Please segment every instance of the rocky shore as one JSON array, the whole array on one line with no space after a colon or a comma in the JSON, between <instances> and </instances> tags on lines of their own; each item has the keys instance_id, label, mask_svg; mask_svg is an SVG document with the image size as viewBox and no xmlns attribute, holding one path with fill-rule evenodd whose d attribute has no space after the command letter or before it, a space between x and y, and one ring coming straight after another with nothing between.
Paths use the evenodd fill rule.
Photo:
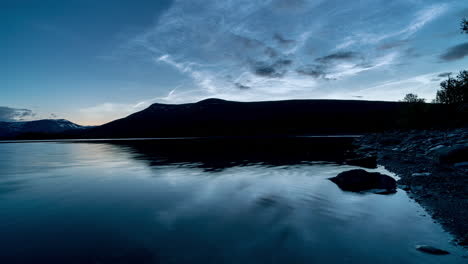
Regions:
<instances>
[{"instance_id":1,"label":"rocky shore","mask_svg":"<svg viewBox=\"0 0 468 264\"><path fill-rule=\"evenodd\" d=\"M431 214L434 220L442 224L445 229L455 235L457 244L468 247L468 128L447 130L427 130L393 131L377 134L370 134L357 139L354 143L356 147L355 156L352 161L363 161L362 166L371 165L373 160L399 176L398 184L399 188L404 189Z\"/></svg>"}]
</instances>

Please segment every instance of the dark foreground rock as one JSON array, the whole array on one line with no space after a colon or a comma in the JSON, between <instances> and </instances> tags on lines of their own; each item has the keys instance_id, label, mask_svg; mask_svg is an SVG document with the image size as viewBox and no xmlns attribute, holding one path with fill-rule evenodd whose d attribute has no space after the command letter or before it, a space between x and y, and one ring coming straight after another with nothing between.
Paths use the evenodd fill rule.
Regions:
<instances>
[{"instance_id":1,"label":"dark foreground rock","mask_svg":"<svg viewBox=\"0 0 468 264\"><path fill-rule=\"evenodd\" d=\"M394 131L378 134L370 134L356 140L356 155L360 156L371 155L376 155L378 163L385 166L385 168L397 174L401 178L398 182L399 187L407 191L409 195L424 207L435 221L439 222L445 229L455 235L458 244L468 247L468 166L464 165L468 163L468 157L466 147L468 143L468 128L446 130L428 130Z\"/></svg>"},{"instance_id":2,"label":"dark foreground rock","mask_svg":"<svg viewBox=\"0 0 468 264\"><path fill-rule=\"evenodd\" d=\"M416 246L416 249L422 252L429 253L427 254L440 255L445 255L450 254L449 252L441 249L436 248L431 246L425 245L420 245Z\"/></svg>"},{"instance_id":3,"label":"dark foreground rock","mask_svg":"<svg viewBox=\"0 0 468 264\"><path fill-rule=\"evenodd\" d=\"M460 163L468 161L468 144L458 144L453 146L447 147L442 147L433 152L433 156L438 163L442 164L451 165L453 164Z\"/></svg>"},{"instance_id":4,"label":"dark foreground rock","mask_svg":"<svg viewBox=\"0 0 468 264\"><path fill-rule=\"evenodd\" d=\"M357 192L375 189L382 189L386 191L381 193L394 193L396 190L396 181L392 177L379 173L375 172L371 173L361 169L356 169L354 170L346 171L339 174L335 177L330 178L330 180L339 186L342 190L349 191Z\"/></svg>"}]
</instances>

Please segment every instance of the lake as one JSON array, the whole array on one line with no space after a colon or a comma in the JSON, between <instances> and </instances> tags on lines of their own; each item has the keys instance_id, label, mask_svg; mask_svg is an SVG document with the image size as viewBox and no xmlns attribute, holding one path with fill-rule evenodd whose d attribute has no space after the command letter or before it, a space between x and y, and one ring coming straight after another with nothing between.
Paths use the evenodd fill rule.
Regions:
<instances>
[{"instance_id":1,"label":"lake","mask_svg":"<svg viewBox=\"0 0 468 264\"><path fill-rule=\"evenodd\" d=\"M336 139L303 139L274 140L253 139L247 142L243 139L210 141L190 139L125 141L0 143L0 263L454 263L466 263L466 252L452 243L452 237L428 216L425 211L402 190L392 195L382 195L344 192L328 179L343 171L356 168L342 163L343 154L349 146ZM427 244L451 251L448 256L433 256L414 250L417 244ZM380 166L376 171L395 176Z\"/></svg>"}]
</instances>

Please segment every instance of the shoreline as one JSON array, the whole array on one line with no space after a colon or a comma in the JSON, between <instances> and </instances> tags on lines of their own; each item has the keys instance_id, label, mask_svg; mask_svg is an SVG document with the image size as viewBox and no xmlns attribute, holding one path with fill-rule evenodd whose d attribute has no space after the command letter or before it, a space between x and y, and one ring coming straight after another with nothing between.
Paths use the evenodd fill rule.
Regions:
<instances>
[{"instance_id":1,"label":"shoreline","mask_svg":"<svg viewBox=\"0 0 468 264\"><path fill-rule=\"evenodd\" d=\"M426 130L394 131L375 134L370 134L355 140L356 154L365 157L375 157L377 163L382 165L388 170L399 176L398 187L408 192L411 198L423 206L435 222L440 223L446 231L454 235L456 244L468 248L468 158L466 154L468 148L468 128L445 130Z\"/></svg>"},{"instance_id":2,"label":"shoreline","mask_svg":"<svg viewBox=\"0 0 468 264\"><path fill-rule=\"evenodd\" d=\"M339 134L337 135L287 135L245 136L214 136L172 137L161 137L139 138L82 138L60 139L18 139L4 140L0 139L0 144L5 143L42 143L46 142L69 143L105 142L132 141L153 141L176 140L228 140L251 139L306 139L310 138L311 139L346 138L358 138L364 136L360 134L345 134L341 135Z\"/></svg>"}]
</instances>

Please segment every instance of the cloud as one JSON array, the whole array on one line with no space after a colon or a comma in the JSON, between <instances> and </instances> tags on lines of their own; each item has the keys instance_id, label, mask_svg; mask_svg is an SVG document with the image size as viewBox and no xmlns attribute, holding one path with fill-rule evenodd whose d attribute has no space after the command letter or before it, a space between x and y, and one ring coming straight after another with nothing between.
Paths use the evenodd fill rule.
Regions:
<instances>
[{"instance_id":1,"label":"cloud","mask_svg":"<svg viewBox=\"0 0 468 264\"><path fill-rule=\"evenodd\" d=\"M273 66L263 65L259 64L261 65L256 66L255 69L255 74L262 76L273 77L279 77L283 75L285 73L281 72L277 72L277 71Z\"/></svg>"},{"instance_id":2,"label":"cloud","mask_svg":"<svg viewBox=\"0 0 468 264\"><path fill-rule=\"evenodd\" d=\"M280 59L275 61L271 64L269 64L262 62L258 62L253 65L254 70L253 72L257 75L267 77L277 78L278 77L282 77L286 74L287 70L287 67L291 65L293 61L289 59Z\"/></svg>"},{"instance_id":3,"label":"cloud","mask_svg":"<svg viewBox=\"0 0 468 264\"><path fill-rule=\"evenodd\" d=\"M407 78L387 81L379 83L357 91L352 91L355 93L364 94L363 99L370 100L382 100L383 97L387 101L396 101L400 100L408 93L415 93L420 97L429 100L433 99L439 87L438 83L433 81L433 77L437 73L429 73Z\"/></svg>"},{"instance_id":4,"label":"cloud","mask_svg":"<svg viewBox=\"0 0 468 264\"><path fill-rule=\"evenodd\" d=\"M86 125L97 125L121 118L142 110L154 103L184 103L196 101L203 99L199 92L195 93L192 91L177 92L178 86L168 92L167 95L160 96L130 103L124 103L106 102L91 106L79 109L77 115L78 115L77 120L86 120Z\"/></svg>"},{"instance_id":5,"label":"cloud","mask_svg":"<svg viewBox=\"0 0 468 264\"><path fill-rule=\"evenodd\" d=\"M377 49L380 50L388 50L404 46L408 44L409 42L409 40L405 39L401 40L398 40L386 42L377 46Z\"/></svg>"},{"instance_id":6,"label":"cloud","mask_svg":"<svg viewBox=\"0 0 468 264\"><path fill-rule=\"evenodd\" d=\"M437 18L447 11L449 5L445 4L435 4L433 5L428 7L424 9L417 13L416 18L405 28L398 32L396 33L399 35L403 35L406 37L408 37L412 35L418 31L424 26L428 23Z\"/></svg>"},{"instance_id":7,"label":"cloud","mask_svg":"<svg viewBox=\"0 0 468 264\"><path fill-rule=\"evenodd\" d=\"M224 1L208 0L176 0L157 22L132 40L133 48L141 48L150 53L156 63L170 67L189 77L176 83L180 88L168 98L178 102L187 98L220 97L245 100L249 98L266 100L288 95L309 97L321 96L332 91L331 86L353 76L359 78L361 74L377 74L386 70L398 71L394 65L401 65L419 55L411 45L417 42L417 33L448 10L449 4L441 4L434 0L413 2L402 0L391 1L377 0L360 2L346 1L337 5L334 1L276 0L263 1L243 0L228 0Z\"/></svg>"},{"instance_id":8,"label":"cloud","mask_svg":"<svg viewBox=\"0 0 468 264\"><path fill-rule=\"evenodd\" d=\"M361 32L356 34L359 42L370 43L376 44L384 40L391 39L395 39L399 40L404 41L416 33L420 30L427 24L439 17L443 14L448 10L448 4L435 4L419 10L418 10L411 20L403 27L393 31L385 31L389 33L363 33ZM399 22L395 21L392 23L396 24ZM371 27L375 27L375 25L368 25ZM377 26L381 26L378 23ZM395 15L394 19L397 18Z\"/></svg>"},{"instance_id":9,"label":"cloud","mask_svg":"<svg viewBox=\"0 0 468 264\"><path fill-rule=\"evenodd\" d=\"M448 77L453 74L451 73L453 72L445 72L438 74L437 77L444 78Z\"/></svg>"},{"instance_id":10,"label":"cloud","mask_svg":"<svg viewBox=\"0 0 468 264\"><path fill-rule=\"evenodd\" d=\"M468 55L468 42L466 42L452 47L450 48L445 52L441 55L440 54L440 59L444 62L454 61L457 60L462 59L466 56Z\"/></svg>"},{"instance_id":11,"label":"cloud","mask_svg":"<svg viewBox=\"0 0 468 264\"><path fill-rule=\"evenodd\" d=\"M425 26L445 13L448 9L449 5L439 3L421 7L421 6L414 3L404 3L400 1L394 1L394 10L398 10L398 14L393 13L391 8L383 2L379 1L372 1L365 4L365 10L355 10L354 15L359 14L360 19L350 19L346 21L346 26L350 31L335 46L337 50L360 47L359 48L375 49L382 51L389 50L404 46L406 42Z\"/></svg>"},{"instance_id":12,"label":"cloud","mask_svg":"<svg viewBox=\"0 0 468 264\"><path fill-rule=\"evenodd\" d=\"M394 52L383 56L370 59L365 57L363 54L356 52L336 52L323 57L317 58L315 64L307 64L295 69L297 73L310 76L314 78L320 78L326 80L337 80L349 76L355 75L362 72L367 71L385 66L390 65L396 60L398 53Z\"/></svg>"},{"instance_id":13,"label":"cloud","mask_svg":"<svg viewBox=\"0 0 468 264\"><path fill-rule=\"evenodd\" d=\"M277 33L276 32L273 36L273 39L278 42L278 43L282 45L287 45L285 46L290 45L296 43L296 41L291 39L285 39L281 34Z\"/></svg>"},{"instance_id":14,"label":"cloud","mask_svg":"<svg viewBox=\"0 0 468 264\"><path fill-rule=\"evenodd\" d=\"M35 117L36 114L31 110L27 109L21 109L13 108L2 106L0 106L0 121L11 122L27 120L30 120Z\"/></svg>"},{"instance_id":15,"label":"cloud","mask_svg":"<svg viewBox=\"0 0 468 264\"><path fill-rule=\"evenodd\" d=\"M250 89L252 88L250 86L239 83L235 83L235 86L241 90L245 90Z\"/></svg>"},{"instance_id":16,"label":"cloud","mask_svg":"<svg viewBox=\"0 0 468 264\"><path fill-rule=\"evenodd\" d=\"M189 74L193 80L197 83L197 85L211 92L216 92L217 88L213 81L212 75L201 70L194 70L198 67L197 63L189 62L179 63L174 60L169 54L165 54L158 58L157 57L157 61L164 62L174 67L180 71Z\"/></svg>"},{"instance_id":17,"label":"cloud","mask_svg":"<svg viewBox=\"0 0 468 264\"><path fill-rule=\"evenodd\" d=\"M350 52L352 51L345 52L341 51L336 53L335 53L319 58L316 59L317 62L324 63L330 63L336 61L342 61L353 60L359 57L360 55L360 53L356 52Z\"/></svg>"},{"instance_id":18,"label":"cloud","mask_svg":"<svg viewBox=\"0 0 468 264\"><path fill-rule=\"evenodd\" d=\"M321 78L326 76L326 73L324 68L320 65L307 65L305 66L299 67L296 71L297 73L310 76L314 78Z\"/></svg>"}]
</instances>

